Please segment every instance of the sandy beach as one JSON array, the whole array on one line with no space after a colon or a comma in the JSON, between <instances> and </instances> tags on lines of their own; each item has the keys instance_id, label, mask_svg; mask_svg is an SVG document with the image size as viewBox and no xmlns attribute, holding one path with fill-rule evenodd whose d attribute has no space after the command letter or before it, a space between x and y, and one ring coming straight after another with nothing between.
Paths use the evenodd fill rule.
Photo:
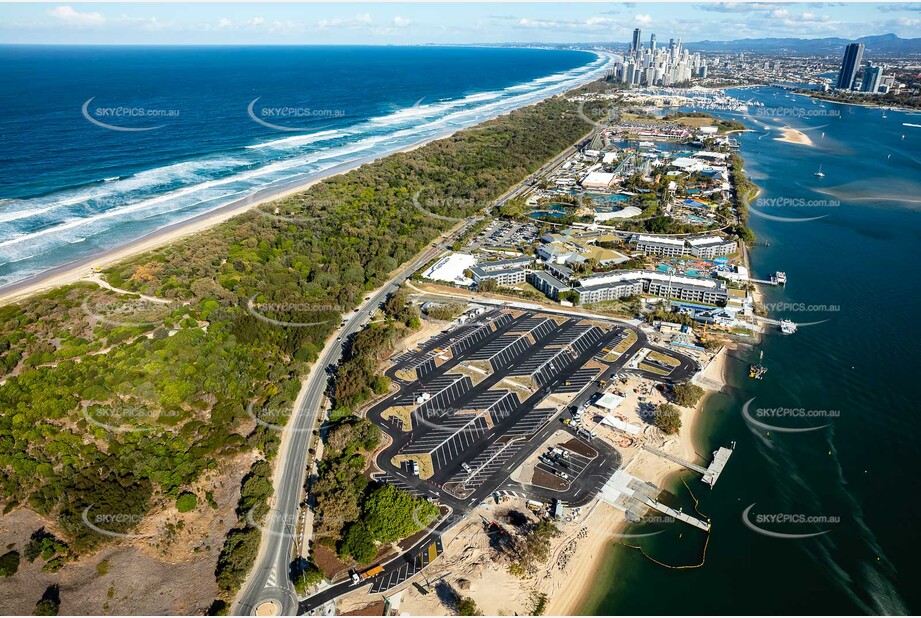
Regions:
<instances>
[{"instance_id":1,"label":"sandy beach","mask_svg":"<svg viewBox=\"0 0 921 618\"><path fill-rule=\"evenodd\" d=\"M547 594L546 615L579 615L599 592L598 574L605 568L611 548L629 524L623 512L608 504L595 500L584 507L571 521L557 523L561 533L552 543L549 560L532 578L524 580L510 575L506 564L491 551L489 539L484 530L481 517L490 520L510 509L526 512L523 501L514 498L496 505L492 503L479 507L442 537L445 553L430 566L422 583L429 582L430 594L423 594L410 584L395 592L399 595L400 612L412 615L450 615L451 611L431 589L437 581L443 581L459 595L471 597L484 615L526 615L532 613L537 595ZM694 442L703 409L709 394L723 387L728 355L724 348L701 359L704 369L693 381L709 391L694 408L681 408L682 428L677 436L663 436L653 427L644 423L643 440L656 445L672 454L694 461L700 460ZM626 472L665 489L670 477L684 468L639 448L639 443L624 447L624 435L599 425L596 429L600 438L616 444L623 455ZM359 610L379 600L365 590L349 594L338 602L338 610L343 613ZM642 422L634 414L640 394L632 391L641 381L635 378L622 388L629 395L618 411L630 422ZM656 403L665 402L660 393L652 388L645 398Z\"/></svg>"},{"instance_id":2,"label":"sandy beach","mask_svg":"<svg viewBox=\"0 0 921 618\"><path fill-rule=\"evenodd\" d=\"M629 524L622 512L602 502L586 522L591 533L578 548L579 559L567 571L548 607L548 615L578 615L584 612L584 604L593 597L593 587L598 583L594 575L601 571L612 544L617 542L616 534L623 531ZM723 347L693 381L708 391L694 408L681 408L682 428L677 437L668 437L663 448L672 454L696 462L698 457L694 442L702 412L711 393L720 389L726 382L727 349ZM669 477L684 468L651 453L637 449L626 449L624 470L636 477L664 488Z\"/></svg>"},{"instance_id":3,"label":"sandy beach","mask_svg":"<svg viewBox=\"0 0 921 618\"><path fill-rule=\"evenodd\" d=\"M149 250L168 245L180 239L203 231L259 206L305 191L318 182L350 171L368 163L399 153L410 152L429 143L452 135L455 131L435 136L392 152L361 158L332 167L303 180L276 188L268 188L227 204L214 210L164 227L125 245L48 270L41 274L0 289L0 305L9 304L37 293L57 287L91 279L96 275L96 271Z\"/></svg>"},{"instance_id":4,"label":"sandy beach","mask_svg":"<svg viewBox=\"0 0 921 618\"><path fill-rule=\"evenodd\" d=\"M782 128L783 136L779 138L773 138L777 141L779 141L807 146L814 146L814 144L810 137L801 131L788 126Z\"/></svg>"}]
</instances>

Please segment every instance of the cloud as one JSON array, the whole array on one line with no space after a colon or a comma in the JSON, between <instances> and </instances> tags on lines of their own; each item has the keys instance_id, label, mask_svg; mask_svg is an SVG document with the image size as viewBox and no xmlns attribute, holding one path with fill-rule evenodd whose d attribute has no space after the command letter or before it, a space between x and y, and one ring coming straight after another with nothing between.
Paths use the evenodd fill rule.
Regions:
<instances>
[{"instance_id":1,"label":"cloud","mask_svg":"<svg viewBox=\"0 0 921 618\"><path fill-rule=\"evenodd\" d=\"M782 9L784 5L776 3L752 2L717 2L697 5L697 8L705 11L729 13L742 12L770 11L775 10Z\"/></svg>"},{"instance_id":2,"label":"cloud","mask_svg":"<svg viewBox=\"0 0 921 618\"><path fill-rule=\"evenodd\" d=\"M636 23L643 25L650 25L653 20L650 14L637 14L635 18Z\"/></svg>"},{"instance_id":3,"label":"cloud","mask_svg":"<svg viewBox=\"0 0 921 618\"><path fill-rule=\"evenodd\" d=\"M48 15L56 18L68 24L76 26L96 26L104 24L106 20L105 16L98 12L88 12L82 13L75 10L70 5L62 5L48 11Z\"/></svg>"},{"instance_id":4,"label":"cloud","mask_svg":"<svg viewBox=\"0 0 921 618\"><path fill-rule=\"evenodd\" d=\"M372 17L369 12L357 15L352 18L342 18L322 19L317 22L318 29L325 29L341 27L346 28L353 28L361 26L368 26L374 23Z\"/></svg>"},{"instance_id":5,"label":"cloud","mask_svg":"<svg viewBox=\"0 0 921 618\"><path fill-rule=\"evenodd\" d=\"M411 20L407 18L400 16L395 16L393 19L393 26L400 28L405 27L411 24Z\"/></svg>"},{"instance_id":6,"label":"cloud","mask_svg":"<svg viewBox=\"0 0 921 618\"><path fill-rule=\"evenodd\" d=\"M899 12L904 11L921 12L921 2L905 2L903 3L890 3L877 5L877 10L884 12Z\"/></svg>"},{"instance_id":7,"label":"cloud","mask_svg":"<svg viewBox=\"0 0 921 618\"><path fill-rule=\"evenodd\" d=\"M534 29L564 30L572 32L590 32L609 31L615 27L620 27L619 21L610 17L595 16L582 20L545 20L524 18L520 18L516 27Z\"/></svg>"}]
</instances>

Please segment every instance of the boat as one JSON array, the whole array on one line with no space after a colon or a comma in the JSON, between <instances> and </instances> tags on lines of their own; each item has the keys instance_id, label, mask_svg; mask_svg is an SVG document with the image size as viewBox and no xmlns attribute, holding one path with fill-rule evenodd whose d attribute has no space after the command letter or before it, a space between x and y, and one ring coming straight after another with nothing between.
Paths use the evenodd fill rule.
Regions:
<instances>
[{"instance_id":1,"label":"boat","mask_svg":"<svg viewBox=\"0 0 921 618\"><path fill-rule=\"evenodd\" d=\"M822 167L820 163L820 166L817 172L814 173L814 175L821 178L826 176L825 175L823 171L822 173Z\"/></svg>"},{"instance_id":2,"label":"boat","mask_svg":"<svg viewBox=\"0 0 921 618\"><path fill-rule=\"evenodd\" d=\"M778 284L781 285L785 285L786 281L787 281L787 277L784 271L777 271L775 274L775 278Z\"/></svg>"},{"instance_id":3,"label":"boat","mask_svg":"<svg viewBox=\"0 0 921 618\"><path fill-rule=\"evenodd\" d=\"M762 379L767 370L762 364L763 360L763 351L761 351L758 364L754 364L750 365L749 377L755 379Z\"/></svg>"},{"instance_id":4,"label":"boat","mask_svg":"<svg viewBox=\"0 0 921 618\"><path fill-rule=\"evenodd\" d=\"M797 330L797 325L793 322L789 320L781 320L780 323L781 332L784 334L794 334Z\"/></svg>"}]
</instances>

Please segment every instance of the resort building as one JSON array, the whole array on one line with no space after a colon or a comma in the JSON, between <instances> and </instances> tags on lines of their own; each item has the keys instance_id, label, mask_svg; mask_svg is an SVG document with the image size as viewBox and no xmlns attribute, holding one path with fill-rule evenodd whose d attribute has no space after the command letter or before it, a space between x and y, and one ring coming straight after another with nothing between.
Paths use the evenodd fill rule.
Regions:
<instances>
[{"instance_id":1,"label":"resort building","mask_svg":"<svg viewBox=\"0 0 921 618\"><path fill-rule=\"evenodd\" d=\"M480 266L474 266L470 268L473 280L479 285L483 280L495 280L499 286L509 286L526 281L527 269L514 267L487 271Z\"/></svg>"},{"instance_id":2,"label":"resort building","mask_svg":"<svg viewBox=\"0 0 921 618\"><path fill-rule=\"evenodd\" d=\"M693 256L703 259L712 259L716 257L730 255L736 252L738 245L736 241L728 240L718 236L704 236L700 237L687 239L688 251Z\"/></svg>"},{"instance_id":3,"label":"resort building","mask_svg":"<svg viewBox=\"0 0 921 618\"><path fill-rule=\"evenodd\" d=\"M582 280L574 289L579 295L580 303L589 303L625 297L641 293L693 302L699 302L711 305L724 304L728 298L728 292L725 283L714 279L700 278L646 270L634 270L596 275Z\"/></svg>"},{"instance_id":4,"label":"resort building","mask_svg":"<svg viewBox=\"0 0 921 618\"><path fill-rule=\"evenodd\" d=\"M543 271L528 271L527 282L553 300L559 300L560 293L571 290L572 288L547 272Z\"/></svg>"},{"instance_id":5,"label":"resort building","mask_svg":"<svg viewBox=\"0 0 921 618\"><path fill-rule=\"evenodd\" d=\"M656 255L664 257L677 257L685 254L685 242L681 239L660 236L638 235L635 240L637 249L647 255Z\"/></svg>"}]
</instances>

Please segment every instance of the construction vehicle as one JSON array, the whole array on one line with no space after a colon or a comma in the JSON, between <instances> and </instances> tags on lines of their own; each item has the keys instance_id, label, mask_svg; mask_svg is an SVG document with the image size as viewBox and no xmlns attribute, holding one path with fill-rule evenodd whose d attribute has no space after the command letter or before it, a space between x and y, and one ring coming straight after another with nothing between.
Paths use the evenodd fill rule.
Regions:
<instances>
[{"instance_id":1,"label":"construction vehicle","mask_svg":"<svg viewBox=\"0 0 921 618\"><path fill-rule=\"evenodd\" d=\"M565 418L562 420L563 424L568 426L572 424L572 419L568 418Z\"/></svg>"},{"instance_id":2,"label":"construction vehicle","mask_svg":"<svg viewBox=\"0 0 921 618\"><path fill-rule=\"evenodd\" d=\"M383 566L378 565L360 573L356 572L352 573L351 577L353 584L359 583L375 576L383 572L384 570Z\"/></svg>"}]
</instances>

